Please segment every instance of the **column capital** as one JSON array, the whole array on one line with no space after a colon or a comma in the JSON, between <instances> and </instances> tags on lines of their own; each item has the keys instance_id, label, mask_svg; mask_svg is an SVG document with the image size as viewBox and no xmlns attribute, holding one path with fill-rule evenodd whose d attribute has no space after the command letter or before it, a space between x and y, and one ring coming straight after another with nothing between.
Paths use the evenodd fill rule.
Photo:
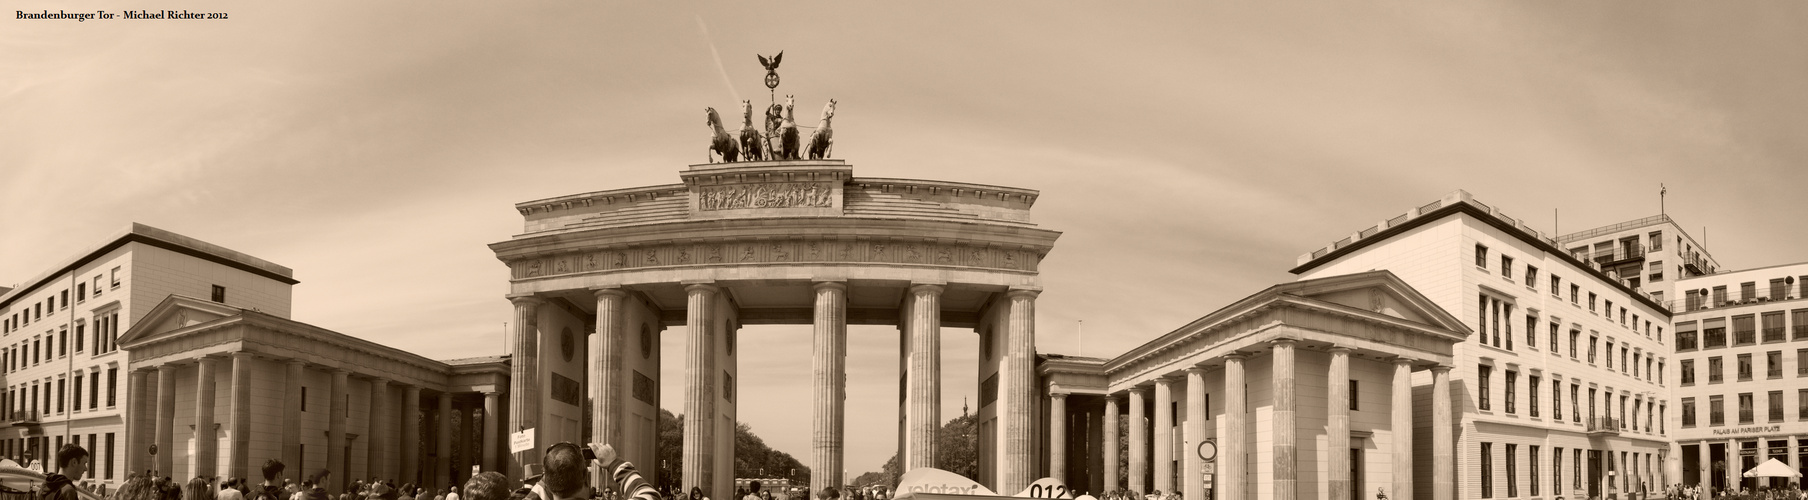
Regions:
<instances>
[{"instance_id":1,"label":"column capital","mask_svg":"<svg viewBox=\"0 0 1808 500\"><path fill-rule=\"evenodd\" d=\"M1270 344L1274 346L1292 346L1297 343L1297 339L1283 337L1281 338L1276 338L1269 341Z\"/></svg>"},{"instance_id":2,"label":"column capital","mask_svg":"<svg viewBox=\"0 0 1808 500\"><path fill-rule=\"evenodd\" d=\"M249 359L256 357L255 353L247 351L235 351L228 354L232 360Z\"/></svg>"},{"instance_id":3,"label":"column capital","mask_svg":"<svg viewBox=\"0 0 1808 500\"><path fill-rule=\"evenodd\" d=\"M306 361L299 359L294 359L292 358L285 361L285 364L289 366L301 366L305 367L307 365Z\"/></svg>"},{"instance_id":4,"label":"column capital","mask_svg":"<svg viewBox=\"0 0 1808 500\"><path fill-rule=\"evenodd\" d=\"M720 287L713 284L713 281L708 281L704 282L684 282L684 290L689 294L706 293L713 294L720 291Z\"/></svg>"},{"instance_id":5,"label":"column capital","mask_svg":"<svg viewBox=\"0 0 1808 500\"><path fill-rule=\"evenodd\" d=\"M1397 356L1392 359L1392 363L1397 366L1400 365L1406 365L1410 367L1418 360L1401 356Z\"/></svg>"},{"instance_id":6,"label":"column capital","mask_svg":"<svg viewBox=\"0 0 1808 500\"><path fill-rule=\"evenodd\" d=\"M162 374L175 372L178 368L178 366L173 364L166 363L157 366L156 369L160 375Z\"/></svg>"},{"instance_id":7,"label":"column capital","mask_svg":"<svg viewBox=\"0 0 1808 500\"><path fill-rule=\"evenodd\" d=\"M819 280L813 281L812 287L813 291L820 292L826 289L846 292L848 288L845 280L836 279L832 280Z\"/></svg>"},{"instance_id":8,"label":"column capital","mask_svg":"<svg viewBox=\"0 0 1808 500\"><path fill-rule=\"evenodd\" d=\"M1228 353L1223 354L1222 357L1227 360L1235 360L1239 362L1248 358L1250 354L1240 351L1233 351Z\"/></svg>"},{"instance_id":9,"label":"column capital","mask_svg":"<svg viewBox=\"0 0 1808 500\"><path fill-rule=\"evenodd\" d=\"M629 292L618 286L602 286L600 287L594 287L590 288L595 298L600 299L607 297L627 298Z\"/></svg>"},{"instance_id":10,"label":"column capital","mask_svg":"<svg viewBox=\"0 0 1808 500\"><path fill-rule=\"evenodd\" d=\"M1039 296L1042 291L1040 288L1025 288L1013 287L1006 292L1006 296L1012 298L1025 297L1033 299Z\"/></svg>"},{"instance_id":11,"label":"column capital","mask_svg":"<svg viewBox=\"0 0 1808 500\"><path fill-rule=\"evenodd\" d=\"M1454 368L1448 365L1439 364L1431 367L1430 370L1435 375L1446 375ZM1562 377L1554 377L1553 380L1562 380Z\"/></svg>"},{"instance_id":12,"label":"column capital","mask_svg":"<svg viewBox=\"0 0 1808 500\"><path fill-rule=\"evenodd\" d=\"M332 375L336 377L348 377L352 373L351 370L344 368L336 367L331 370Z\"/></svg>"},{"instance_id":13,"label":"column capital","mask_svg":"<svg viewBox=\"0 0 1808 500\"><path fill-rule=\"evenodd\" d=\"M1334 345L1327 349L1328 352L1335 354L1344 354L1346 355L1353 351L1353 349L1349 347L1341 345Z\"/></svg>"},{"instance_id":14,"label":"column capital","mask_svg":"<svg viewBox=\"0 0 1808 500\"><path fill-rule=\"evenodd\" d=\"M371 384L376 385L386 385L392 382L388 378L380 376L373 376L368 378Z\"/></svg>"},{"instance_id":15,"label":"column capital","mask_svg":"<svg viewBox=\"0 0 1808 500\"><path fill-rule=\"evenodd\" d=\"M1052 399L1058 399L1065 400L1069 393L1063 392L1052 392L1048 395Z\"/></svg>"},{"instance_id":16,"label":"column capital","mask_svg":"<svg viewBox=\"0 0 1808 500\"><path fill-rule=\"evenodd\" d=\"M506 296L515 306L539 306L545 304L545 300L533 294L510 294Z\"/></svg>"},{"instance_id":17,"label":"column capital","mask_svg":"<svg viewBox=\"0 0 1808 500\"><path fill-rule=\"evenodd\" d=\"M1189 374L1202 374L1207 371L1207 368L1202 366L1197 365L1193 365L1186 368L1185 372Z\"/></svg>"},{"instance_id":18,"label":"column capital","mask_svg":"<svg viewBox=\"0 0 1808 500\"><path fill-rule=\"evenodd\" d=\"M939 296L945 288L945 284L939 283L913 283L908 287L911 294L929 294Z\"/></svg>"}]
</instances>

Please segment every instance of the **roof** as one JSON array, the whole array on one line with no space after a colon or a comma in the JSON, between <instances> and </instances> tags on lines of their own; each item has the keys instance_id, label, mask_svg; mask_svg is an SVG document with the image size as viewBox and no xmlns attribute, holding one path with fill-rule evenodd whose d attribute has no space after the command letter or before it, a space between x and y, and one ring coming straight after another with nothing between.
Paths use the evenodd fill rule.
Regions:
<instances>
[{"instance_id":1,"label":"roof","mask_svg":"<svg viewBox=\"0 0 1808 500\"><path fill-rule=\"evenodd\" d=\"M102 244L84 251L26 282L18 288L5 290L0 297L0 307L5 307L17 299L129 243L139 243L168 250L224 265L286 284L297 284L291 269L239 252L162 229L135 222L108 238Z\"/></svg>"},{"instance_id":2,"label":"roof","mask_svg":"<svg viewBox=\"0 0 1808 500\"><path fill-rule=\"evenodd\" d=\"M1554 259L1565 262L1665 316L1673 314L1667 307L1568 253L1558 240L1543 235L1519 221L1507 216L1498 209L1479 202L1469 192L1457 190L1440 199L1378 224L1349 237L1300 257L1298 266L1288 271L1294 274L1301 274L1361 249L1377 244L1421 226L1460 214L1466 214L1548 254Z\"/></svg>"}]
</instances>

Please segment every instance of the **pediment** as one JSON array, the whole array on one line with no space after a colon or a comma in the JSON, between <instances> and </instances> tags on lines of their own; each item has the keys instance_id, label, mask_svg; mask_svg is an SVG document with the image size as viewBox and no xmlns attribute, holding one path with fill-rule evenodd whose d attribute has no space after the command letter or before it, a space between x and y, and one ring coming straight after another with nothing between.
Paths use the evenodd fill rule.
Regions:
<instances>
[{"instance_id":1,"label":"pediment","mask_svg":"<svg viewBox=\"0 0 1808 500\"><path fill-rule=\"evenodd\" d=\"M1451 331L1466 335L1471 332L1466 325L1390 272L1382 270L1301 281L1279 286L1277 292L1303 298L1379 314L1410 322Z\"/></svg>"},{"instance_id":2,"label":"pediment","mask_svg":"<svg viewBox=\"0 0 1808 500\"><path fill-rule=\"evenodd\" d=\"M118 343L123 347L130 347L148 340L191 327L238 316L244 311L242 309L211 301L179 295L170 295L119 337Z\"/></svg>"}]
</instances>

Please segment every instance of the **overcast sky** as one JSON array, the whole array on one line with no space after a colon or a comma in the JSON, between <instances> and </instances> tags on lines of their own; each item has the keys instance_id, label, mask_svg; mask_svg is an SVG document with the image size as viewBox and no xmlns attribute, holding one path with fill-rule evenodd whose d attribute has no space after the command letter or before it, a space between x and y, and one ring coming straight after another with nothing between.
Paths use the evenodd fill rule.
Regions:
<instances>
[{"instance_id":1,"label":"overcast sky","mask_svg":"<svg viewBox=\"0 0 1808 500\"><path fill-rule=\"evenodd\" d=\"M522 231L516 202L581 192L677 182L677 170L705 159L703 106L735 110L739 99L766 101L755 55L784 51L781 93L796 94L802 122L830 98L839 100L835 151L859 176L921 178L1040 189L1035 221L1064 234L1042 266L1045 289L1038 306L1038 351L1112 356L1291 275L1296 256L1461 187L1546 232L1557 209L1565 232L1657 214L1659 182L1669 186L1668 212L1731 269L1808 260L1803 197L1808 171L1808 3L1513 2L1178 5L1165 2L803 3L356 1L172 1L148 7L228 12L227 21L0 21L0 283L20 283L135 220L238 250L296 269L294 319L438 358L502 354L508 275L486 246ZM809 461L808 327L749 327L741 367L743 392L775 404L743 406L741 415L770 445ZM851 343L849 429L895 428L896 329L855 328ZM974 336L951 328L945 335L944 418L976 394ZM896 450L895 432L849 432L847 468L854 474L875 469ZM679 412L683 328L665 331L664 401ZM7 0L7 10L72 9L67 1Z\"/></svg>"}]
</instances>

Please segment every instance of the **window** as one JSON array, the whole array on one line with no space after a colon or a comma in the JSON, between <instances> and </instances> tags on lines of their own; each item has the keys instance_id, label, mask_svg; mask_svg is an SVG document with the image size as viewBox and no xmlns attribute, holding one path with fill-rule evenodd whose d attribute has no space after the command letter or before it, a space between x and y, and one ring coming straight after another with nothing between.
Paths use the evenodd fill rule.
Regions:
<instances>
[{"instance_id":1,"label":"window","mask_svg":"<svg viewBox=\"0 0 1808 500\"><path fill-rule=\"evenodd\" d=\"M81 406L83 383L83 373L77 372L74 376L73 389L72 387L74 404L72 405L75 411L81 411Z\"/></svg>"},{"instance_id":2,"label":"window","mask_svg":"<svg viewBox=\"0 0 1808 500\"><path fill-rule=\"evenodd\" d=\"M1691 397L1681 399L1682 409L1682 427L1694 427L1696 424L1695 399Z\"/></svg>"},{"instance_id":3,"label":"window","mask_svg":"<svg viewBox=\"0 0 1808 500\"><path fill-rule=\"evenodd\" d=\"M1798 389L1798 420L1808 420L1808 388Z\"/></svg>"},{"instance_id":4,"label":"window","mask_svg":"<svg viewBox=\"0 0 1808 500\"><path fill-rule=\"evenodd\" d=\"M1791 311L1791 319L1792 329L1791 336L1793 340L1801 340L1808 339L1808 309L1797 309ZM1803 283L1808 286L1808 277L1803 277Z\"/></svg>"},{"instance_id":5,"label":"window","mask_svg":"<svg viewBox=\"0 0 1808 500\"><path fill-rule=\"evenodd\" d=\"M1538 317L1528 314L1525 318L1525 342L1527 347L1536 348L1537 322Z\"/></svg>"},{"instance_id":6,"label":"window","mask_svg":"<svg viewBox=\"0 0 1808 500\"><path fill-rule=\"evenodd\" d=\"M226 291L225 287L218 285L212 285L212 296L211 300L218 303L224 303L226 298Z\"/></svg>"},{"instance_id":7,"label":"window","mask_svg":"<svg viewBox=\"0 0 1808 500\"><path fill-rule=\"evenodd\" d=\"M1776 311L1765 313L1761 316L1762 330L1762 340L1765 342L1777 342L1784 341L1786 338L1782 311Z\"/></svg>"},{"instance_id":8,"label":"window","mask_svg":"<svg viewBox=\"0 0 1808 500\"><path fill-rule=\"evenodd\" d=\"M58 332L58 345L57 354L58 358L67 356L68 352L68 331L67 327L59 327Z\"/></svg>"},{"instance_id":9,"label":"window","mask_svg":"<svg viewBox=\"0 0 1808 500\"><path fill-rule=\"evenodd\" d=\"M1563 414L1561 400L1561 389L1562 383L1559 377L1553 377L1551 386L1553 391L1552 395L1553 419L1557 421L1563 420Z\"/></svg>"},{"instance_id":10,"label":"window","mask_svg":"<svg viewBox=\"0 0 1808 500\"><path fill-rule=\"evenodd\" d=\"M117 394L119 390L119 386L117 383L117 378L118 368L109 367L108 371L107 382L108 389L107 394L107 407L112 408L116 406L117 402Z\"/></svg>"},{"instance_id":11,"label":"window","mask_svg":"<svg viewBox=\"0 0 1808 500\"><path fill-rule=\"evenodd\" d=\"M1589 344L1587 361L1592 365L1596 362L1598 342L1599 340L1597 336L1591 335Z\"/></svg>"},{"instance_id":12,"label":"window","mask_svg":"<svg viewBox=\"0 0 1808 500\"><path fill-rule=\"evenodd\" d=\"M93 284L92 288L94 297L98 297L102 295L102 276L96 275L93 279Z\"/></svg>"},{"instance_id":13,"label":"window","mask_svg":"<svg viewBox=\"0 0 1808 500\"><path fill-rule=\"evenodd\" d=\"M56 402L55 406L57 414L63 413L65 410L66 380L62 378L58 378L57 381ZM47 404L46 407L51 406Z\"/></svg>"},{"instance_id":14,"label":"window","mask_svg":"<svg viewBox=\"0 0 1808 500\"><path fill-rule=\"evenodd\" d=\"M120 277L120 273L121 267L112 267L111 274L111 288L117 288L121 285Z\"/></svg>"},{"instance_id":15,"label":"window","mask_svg":"<svg viewBox=\"0 0 1808 500\"><path fill-rule=\"evenodd\" d=\"M1738 396L1739 412L1740 424L1749 424L1754 422L1753 407L1753 397L1752 393L1740 393Z\"/></svg>"},{"instance_id":16,"label":"window","mask_svg":"<svg viewBox=\"0 0 1808 500\"><path fill-rule=\"evenodd\" d=\"M1488 249L1485 245L1477 244L1475 247L1475 262L1477 267L1485 269L1488 261L1487 257Z\"/></svg>"},{"instance_id":17,"label":"window","mask_svg":"<svg viewBox=\"0 0 1808 500\"><path fill-rule=\"evenodd\" d=\"M1714 307L1720 307L1726 305L1727 301L1727 286L1716 286L1711 289L1712 303Z\"/></svg>"},{"instance_id":18,"label":"window","mask_svg":"<svg viewBox=\"0 0 1808 500\"><path fill-rule=\"evenodd\" d=\"M1798 377L1804 376L1808 376L1808 349L1798 349L1797 352Z\"/></svg>"},{"instance_id":19,"label":"window","mask_svg":"<svg viewBox=\"0 0 1808 500\"><path fill-rule=\"evenodd\" d=\"M59 301L62 309L67 309L69 305L69 291L65 289L59 292Z\"/></svg>"},{"instance_id":20,"label":"window","mask_svg":"<svg viewBox=\"0 0 1808 500\"><path fill-rule=\"evenodd\" d=\"M1526 270L1525 281L1526 286L1535 290L1538 277L1538 268L1528 265Z\"/></svg>"},{"instance_id":21,"label":"window","mask_svg":"<svg viewBox=\"0 0 1808 500\"><path fill-rule=\"evenodd\" d=\"M1536 375L1529 376L1528 399L1529 416L1533 417L1539 417L1538 398L1540 382L1540 377Z\"/></svg>"},{"instance_id":22,"label":"window","mask_svg":"<svg viewBox=\"0 0 1808 500\"><path fill-rule=\"evenodd\" d=\"M1513 258L1502 254L1501 259L1501 273L1503 278L1509 281L1513 279L1512 271L1513 267Z\"/></svg>"},{"instance_id":23,"label":"window","mask_svg":"<svg viewBox=\"0 0 1808 500\"><path fill-rule=\"evenodd\" d=\"M1582 479L1583 450L1579 449L1573 449L1572 466L1574 469L1572 472L1573 488L1577 490L1582 490Z\"/></svg>"},{"instance_id":24,"label":"window","mask_svg":"<svg viewBox=\"0 0 1808 500\"><path fill-rule=\"evenodd\" d=\"M1624 374L1628 372L1628 358L1629 360L1628 349L1623 343L1620 352L1620 371ZM1608 366L1611 370L1611 361Z\"/></svg>"},{"instance_id":25,"label":"window","mask_svg":"<svg viewBox=\"0 0 1808 500\"><path fill-rule=\"evenodd\" d=\"M1753 315L1742 315L1733 317L1733 325L1736 345L1748 345L1756 342L1754 319Z\"/></svg>"},{"instance_id":26,"label":"window","mask_svg":"<svg viewBox=\"0 0 1808 500\"><path fill-rule=\"evenodd\" d=\"M76 288L77 292L77 299L78 303L85 301L86 297L86 282L81 282L83 283L78 283Z\"/></svg>"},{"instance_id":27,"label":"window","mask_svg":"<svg viewBox=\"0 0 1808 500\"><path fill-rule=\"evenodd\" d=\"M1709 357L1707 366L1708 370L1708 382L1712 384L1723 382L1722 373L1722 358L1718 356Z\"/></svg>"},{"instance_id":28,"label":"window","mask_svg":"<svg viewBox=\"0 0 1808 500\"><path fill-rule=\"evenodd\" d=\"M1478 368L1479 392L1479 402L1478 409L1485 411L1490 410L1489 396L1490 392L1490 380L1492 367L1487 365L1482 365Z\"/></svg>"},{"instance_id":29,"label":"window","mask_svg":"<svg viewBox=\"0 0 1808 500\"><path fill-rule=\"evenodd\" d=\"M1613 356L1615 343L1611 340L1606 342L1605 356L1606 366L1611 370L1613 366Z\"/></svg>"},{"instance_id":30,"label":"window","mask_svg":"<svg viewBox=\"0 0 1808 500\"><path fill-rule=\"evenodd\" d=\"M114 468L115 446L116 442L114 433L105 433L105 456L103 472L104 474L104 479L110 480L114 479Z\"/></svg>"},{"instance_id":31,"label":"window","mask_svg":"<svg viewBox=\"0 0 1808 500\"><path fill-rule=\"evenodd\" d=\"M1511 370L1505 371L1505 390L1504 397L1506 413L1511 414L1516 412L1515 406L1516 386L1518 372Z\"/></svg>"},{"instance_id":32,"label":"window","mask_svg":"<svg viewBox=\"0 0 1808 500\"><path fill-rule=\"evenodd\" d=\"M1593 423L1597 417L1597 402L1596 398L1598 391L1596 388L1590 387L1589 392L1588 419Z\"/></svg>"},{"instance_id":33,"label":"window","mask_svg":"<svg viewBox=\"0 0 1808 500\"><path fill-rule=\"evenodd\" d=\"M1654 283L1662 282L1664 279L1664 266L1662 261L1652 261L1649 266L1649 271L1648 281Z\"/></svg>"},{"instance_id":34,"label":"window","mask_svg":"<svg viewBox=\"0 0 1808 500\"><path fill-rule=\"evenodd\" d=\"M1578 343L1580 334L1580 330L1571 330L1569 337L1569 357L1575 360L1578 356Z\"/></svg>"},{"instance_id":35,"label":"window","mask_svg":"<svg viewBox=\"0 0 1808 500\"><path fill-rule=\"evenodd\" d=\"M1559 333L1560 327L1559 323L1553 322L1549 324L1549 349L1555 354L1559 346Z\"/></svg>"},{"instance_id":36,"label":"window","mask_svg":"<svg viewBox=\"0 0 1808 500\"><path fill-rule=\"evenodd\" d=\"M1725 327L1725 323L1722 318L1721 320L1710 320L1704 323L1703 336L1703 348L1715 348L1726 347L1727 343Z\"/></svg>"},{"instance_id":37,"label":"window","mask_svg":"<svg viewBox=\"0 0 1808 500\"><path fill-rule=\"evenodd\" d=\"M98 409L98 398L100 391L100 378L98 373L95 373L90 376L90 388L89 409L92 410ZM112 368L108 371L112 374Z\"/></svg>"},{"instance_id":38,"label":"window","mask_svg":"<svg viewBox=\"0 0 1808 500\"><path fill-rule=\"evenodd\" d=\"M1492 498L1493 476L1491 451L1492 453L1492 443L1483 442L1481 445L1481 457L1480 455L1482 477L1481 498Z\"/></svg>"},{"instance_id":39,"label":"window","mask_svg":"<svg viewBox=\"0 0 1808 500\"><path fill-rule=\"evenodd\" d=\"M1517 454L1517 445L1513 444L1505 444L1506 472L1505 477L1507 485L1507 498L1513 498L1518 496L1516 476L1517 476L1516 458Z\"/></svg>"},{"instance_id":40,"label":"window","mask_svg":"<svg viewBox=\"0 0 1808 500\"><path fill-rule=\"evenodd\" d=\"M1770 351L1766 353L1767 367L1767 378L1776 379L1782 377L1782 351Z\"/></svg>"},{"instance_id":41,"label":"window","mask_svg":"<svg viewBox=\"0 0 1808 500\"><path fill-rule=\"evenodd\" d=\"M1596 294L1591 291L1588 295L1588 308L1590 312L1597 312L1598 310L1596 306L1597 298Z\"/></svg>"},{"instance_id":42,"label":"window","mask_svg":"<svg viewBox=\"0 0 1808 500\"><path fill-rule=\"evenodd\" d=\"M1738 354L1737 359L1738 379L1741 381L1748 381L1752 379L1753 375L1752 357L1751 354Z\"/></svg>"},{"instance_id":43,"label":"window","mask_svg":"<svg viewBox=\"0 0 1808 500\"><path fill-rule=\"evenodd\" d=\"M1561 281L1559 276L1553 274L1550 278L1550 289L1552 297L1561 297Z\"/></svg>"},{"instance_id":44,"label":"window","mask_svg":"<svg viewBox=\"0 0 1808 500\"><path fill-rule=\"evenodd\" d=\"M1354 411L1359 410L1359 384L1357 380L1348 380L1349 410Z\"/></svg>"},{"instance_id":45,"label":"window","mask_svg":"<svg viewBox=\"0 0 1808 500\"><path fill-rule=\"evenodd\" d=\"M1528 461L1529 495L1536 496L1539 494L1539 461L1540 447L1536 445L1530 445L1528 449Z\"/></svg>"},{"instance_id":46,"label":"window","mask_svg":"<svg viewBox=\"0 0 1808 500\"><path fill-rule=\"evenodd\" d=\"M75 332L74 336L75 342L75 352L80 353L84 351L85 335L85 323L81 320L78 319L75 323Z\"/></svg>"},{"instance_id":47,"label":"window","mask_svg":"<svg viewBox=\"0 0 1808 500\"><path fill-rule=\"evenodd\" d=\"M1560 447L1553 448L1552 463L1552 488L1556 491L1560 491L1563 483L1562 476L1564 449Z\"/></svg>"},{"instance_id":48,"label":"window","mask_svg":"<svg viewBox=\"0 0 1808 500\"><path fill-rule=\"evenodd\" d=\"M1783 421L1783 391L1777 390L1768 392L1768 421L1774 423Z\"/></svg>"},{"instance_id":49,"label":"window","mask_svg":"<svg viewBox=\"0 0 1808 500\"><path fill-rule=\"evenodd\" d=\"M1694 369L1694 360L1690 359L1685 359L1680 361L1681 379L1682 386L1689 386L1693 385L1695 380Z\"/></svg>"},{"instance_id":50,"label":"window","mask_svg":"<svg viewBox=\"0 0 1808 500\"><path fill-rule=\"evenodd\" d=\"M1571 284L1570 287L1570 299L1573 305L1579 305L1579 285Z\"/></svg>"}]
</instances>

